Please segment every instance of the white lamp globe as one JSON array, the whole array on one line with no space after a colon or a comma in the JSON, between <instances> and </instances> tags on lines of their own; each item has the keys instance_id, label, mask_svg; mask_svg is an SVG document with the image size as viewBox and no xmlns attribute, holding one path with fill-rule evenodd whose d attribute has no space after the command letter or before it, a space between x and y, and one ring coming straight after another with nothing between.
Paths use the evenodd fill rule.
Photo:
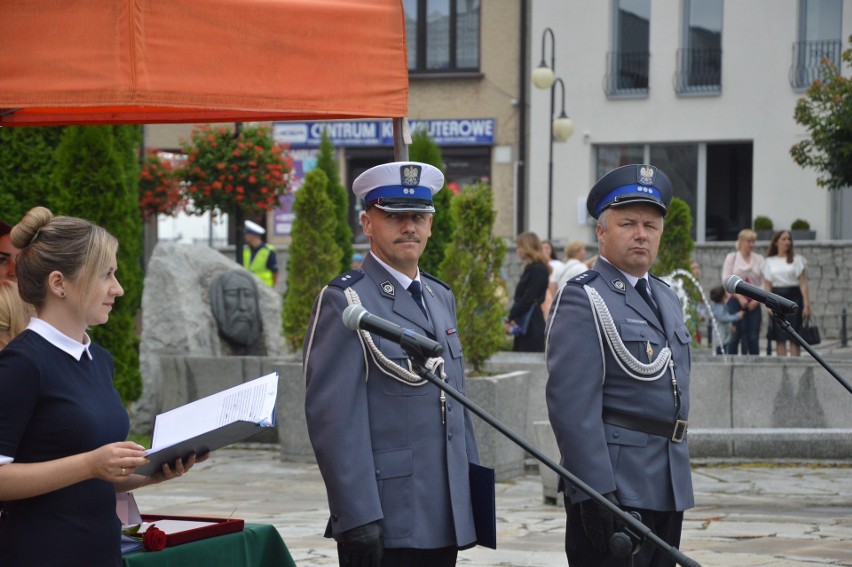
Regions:
<instances>
[{"instance_id":1,"label":"white lamp globe","mask_svg":"<svg viewBox=\"0 0 852 567\"><path fill-rule=\"evenodd\" d=\"M555 74L553 70L542 64L533 71L532 77L532 81L535 86L540 89L549 89L555 81Z\"/></svg>"},{"instance_id":2,"label":"white lamp globe","mask_svg":"<svg viewBox=\"0 0 852 567\"><path fill-rule=\"evenodd\" d=\"M566 141L572 134L574 130L574 126L572 120L563 113L560 117L554 120L552 128L553 138L560 141Z\"/></svg>"}]
</instances>

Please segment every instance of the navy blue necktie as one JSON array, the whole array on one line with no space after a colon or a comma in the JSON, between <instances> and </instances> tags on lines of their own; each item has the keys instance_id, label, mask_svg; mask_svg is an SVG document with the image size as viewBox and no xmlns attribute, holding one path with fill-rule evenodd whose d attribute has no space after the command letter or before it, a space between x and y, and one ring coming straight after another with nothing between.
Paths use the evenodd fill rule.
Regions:
<instances>
[{"instance_id":1,"label":"navy blue necktie","mask_svg":"<svg viewBox=\"0 0 852 567\"><path fill-rule=\"evenodd\" d=\"M408 288L408 290L419 307L428 320L428 315L426 311L423 299L422 291L420 282L413 280Z\"/></svg>"},{"instance_id":2,"label":"navy blue necktie","mask_svg":"<svg viewBox=\"0 0 852 567\"><path fill-rule=\"evenodd\" d=\"M659 309L651 297L649 288L648 287L648 282L644 278L640 278L637 282L635 286L636 289L655 314L657 317L659 322L662 323L662 317Z\"/></svg>"}]
</instances>

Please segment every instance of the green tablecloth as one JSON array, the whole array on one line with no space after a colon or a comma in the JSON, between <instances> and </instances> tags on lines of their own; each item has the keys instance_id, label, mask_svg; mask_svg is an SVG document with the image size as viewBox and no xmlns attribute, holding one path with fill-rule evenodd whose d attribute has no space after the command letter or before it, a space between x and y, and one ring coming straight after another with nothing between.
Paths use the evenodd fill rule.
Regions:
<instances>
[{"instance_id":1,"label":"green tablecloth","mask_svg":"<svg viewBox=\"0 0 852 567\"><path fill-rule=\"evenodd\" d=\"M125 555L122 560L125 567L296 567L294 562L286 546L274 526L263 524L245 524L245 530L170 547L158 552L137 552Z\"/></svg>"}]
</instances>

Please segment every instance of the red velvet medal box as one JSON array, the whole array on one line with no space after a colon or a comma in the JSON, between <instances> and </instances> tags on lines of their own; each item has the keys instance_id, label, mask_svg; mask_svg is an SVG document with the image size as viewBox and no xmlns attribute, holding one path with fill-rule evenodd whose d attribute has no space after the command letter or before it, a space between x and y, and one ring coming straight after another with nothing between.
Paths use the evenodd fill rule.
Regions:
<instances>
[{"instance_id":1,"label":"red velvet medal box","mask_svg":"<svg viewBox=\"0 0 852 567\"><path fill-rule=\"evenodd\" d=\"M232 519L201 517L183 516L141 514L142 522L157 524L155 523L160 520L173 520L193 522L215 522L211 525L204 526L171 533L167 533L166 547L174 546L194 541L230 533L241 531L244 529L244 519Z\"/></svg>"}]
</instances>

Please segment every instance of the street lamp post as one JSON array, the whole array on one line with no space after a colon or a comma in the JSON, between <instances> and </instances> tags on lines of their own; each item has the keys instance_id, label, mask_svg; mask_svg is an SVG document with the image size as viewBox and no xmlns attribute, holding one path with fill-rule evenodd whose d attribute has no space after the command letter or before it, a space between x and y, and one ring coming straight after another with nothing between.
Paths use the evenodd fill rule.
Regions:
<instances>
[{"instance_id":1,"label":"street lamp post","mask_svg":"<svg viewBox=\"0 0 852 567\"><path fill-rule=\"evenodd\" d=\"M547 239L552 240L553 177L553 145L554 139L561 141L567 140L573 132L573 123L565 112L565 89L563 81L555 76L555 38L552 29L548 27L543 30L542 37L542 57L539 66L533 71L532 82L539 89L550 89L550 110L549 119L551 125L548 129L549 133L548 189L547 214ZM554 120L555 104L555 87L557 83L561 86L562 102L560 116ZM550 65L548 68L545 57L546 40L550 36Z\"/></svg>"}]
</instances>

